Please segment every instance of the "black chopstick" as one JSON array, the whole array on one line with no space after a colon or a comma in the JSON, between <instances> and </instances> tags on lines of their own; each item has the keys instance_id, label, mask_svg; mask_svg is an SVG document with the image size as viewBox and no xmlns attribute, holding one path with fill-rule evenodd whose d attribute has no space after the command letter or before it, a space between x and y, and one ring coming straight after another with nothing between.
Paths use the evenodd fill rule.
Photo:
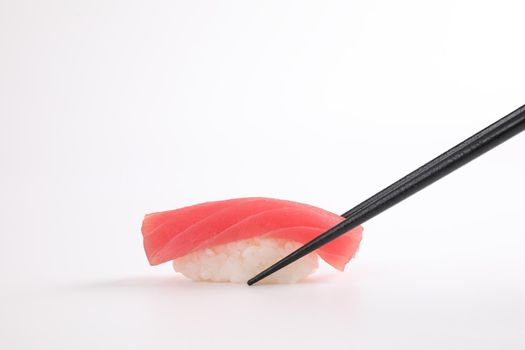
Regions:
<instances>
[{"instance_id":1,"label":"black chopstick","mask_svg":"<svg viewBox=\"0 0 525 350\"><path fill-rule=\"evenodd\" d=\"M288 265L370 219L445 176L521 132L525 129L525 105L524 105L436 158L379 192L342 215L346 219L333 227L249 280L248 285L253 284Z\"/></svg>"}]
</instances>

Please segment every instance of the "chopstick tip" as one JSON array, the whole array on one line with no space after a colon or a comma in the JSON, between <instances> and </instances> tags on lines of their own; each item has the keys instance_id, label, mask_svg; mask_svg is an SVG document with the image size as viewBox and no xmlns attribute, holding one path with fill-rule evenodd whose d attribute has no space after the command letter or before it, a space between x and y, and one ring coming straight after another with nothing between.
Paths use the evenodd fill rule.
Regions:
<instances>
[{"instance_id":1,"label":"chopstick tip","mask_svg":"<svg viewBox=\"0 0 525 350\"><path fill-rule=\"evenodd\" d=\"M265 277L267 276L263 276L261 272L260 274L257 275L248 280L247 283L248 286L252 286L253 285Z\"/></svg>"}]
</instances>

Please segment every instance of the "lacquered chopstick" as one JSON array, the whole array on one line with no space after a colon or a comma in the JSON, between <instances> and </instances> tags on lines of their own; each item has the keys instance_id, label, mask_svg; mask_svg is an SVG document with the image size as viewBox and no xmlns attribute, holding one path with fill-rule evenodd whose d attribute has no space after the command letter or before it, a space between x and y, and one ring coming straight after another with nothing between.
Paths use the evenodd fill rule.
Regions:
<instances>
[{"instance_id":1,"label":"lacquered chopstick","mask_svg":"<svg viewBox=\"0 0 525 350\"><path fill-rule=\"evenodd\" d=\"M249 280L248 285L253 284L299 259L384 211L438 180L521 132L525 129L525 105L524 105L431 161L379 192L342 215L346 219L298 249Z\"/></svg>"}]
</instances>

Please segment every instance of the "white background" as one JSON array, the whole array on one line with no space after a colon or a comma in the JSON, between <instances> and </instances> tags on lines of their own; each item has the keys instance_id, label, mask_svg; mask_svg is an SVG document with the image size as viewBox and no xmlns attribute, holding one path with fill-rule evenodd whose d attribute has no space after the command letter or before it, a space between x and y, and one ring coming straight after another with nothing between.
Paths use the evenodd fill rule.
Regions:
<instances>
[{"instance_id":1,"label":"white background","mask_svg":"<svg viewBox=\"0 0 525 350\"><path fill-rule=\"evenodd\" d=\"M521 135L366 224L361 250L342 275L326 266L310 281L296 285L255 287L192 283L174 274L169 265L149 267L142 248L140 229L143 214L211 200L248 196L267 196L301 201L341 213L438 154L525 103L525 7L522 1L258 1L28 1L0 0L0 349L204 349L330 348L367 349L525 349L525 225L523 218L525 191L525 135Z\"/></svg>"}]
</instances>

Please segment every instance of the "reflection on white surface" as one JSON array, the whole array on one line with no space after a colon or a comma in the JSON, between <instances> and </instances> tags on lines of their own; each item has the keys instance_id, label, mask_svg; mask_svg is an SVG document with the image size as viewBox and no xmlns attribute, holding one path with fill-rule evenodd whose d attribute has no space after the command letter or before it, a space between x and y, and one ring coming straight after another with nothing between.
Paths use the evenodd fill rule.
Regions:
<instances>
[{"instance_id":1,"label":"reflection on white surface","mask_svg":"<svg viewBox=\"0 0 525 350\"><path fill-rule=\"evenodd\" d=\"M268 347L297 346L306 349L317 349L322 346L343 346L375 349L394 347L438 349L442 347L462 349L469 348L489 349L495 346L518 349L525 345L522 325L525 321L525 289L523 283L510 274L501 279L499 284L490 283L482 276L461 276L446 268L426 271L424 266L370 267L354 264L353 269L344 274L324 272L304 283L292 285L265 285L253 287L230 284L197 283L172 275L145 276L98 280L12 291L3 297L8 300L0 317L4 334L3 341L25 348L37 348L42 342L60 348L88 349L99 346L135 348L173 344L180 348L222 347L264 349Z\"/></svg>"}]
</instances>

